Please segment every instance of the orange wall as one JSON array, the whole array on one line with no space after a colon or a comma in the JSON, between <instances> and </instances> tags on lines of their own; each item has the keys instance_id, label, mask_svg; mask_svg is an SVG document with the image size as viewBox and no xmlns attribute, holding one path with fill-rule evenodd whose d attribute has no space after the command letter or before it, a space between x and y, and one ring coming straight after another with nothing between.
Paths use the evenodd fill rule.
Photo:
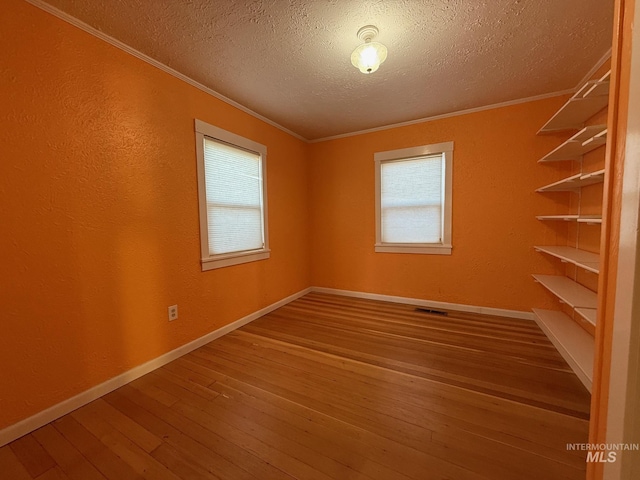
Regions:
<instances>
[{"instance_id":1,"label":"orange wall","mask_svg":"<svg viewBox=\"0 0 640 480\"><path fill-rule=\"evenodd\" d=\"M559 262L532 250L535 244L564 244L567 226L535 220L535 215L567 213L558 210L557 195L534 194L534 189L559 179L557 166L546 166L535 162L564 140L566 135L535 136L536 132L567 99L556 97L548 99L312 144L310 181L312 230L312 281L317 286L466 304L529 311L532 307L551 308L556 300L532 280L531 273L561 274L564 270ZM375 253L374 180L374 153L383 151L454 140L453 169L453 251L452 256Z\"/></svg>"},{"instance_id":2,"label":"orange wall","mask_svg":"<svg viewBox=\"0 0 640 480\"><path fill-rule=\"evenodd\" d=\"M4 0L0 17L0 156L0 325L0 429L309 286L308 221L306 144L20 0ZM200 271L194 117L266 144L268 151L269 226L272 255L269 260L205 272ZM168 324L167 306L179 304L179 320Z\"/></svg>"}]
</instances>

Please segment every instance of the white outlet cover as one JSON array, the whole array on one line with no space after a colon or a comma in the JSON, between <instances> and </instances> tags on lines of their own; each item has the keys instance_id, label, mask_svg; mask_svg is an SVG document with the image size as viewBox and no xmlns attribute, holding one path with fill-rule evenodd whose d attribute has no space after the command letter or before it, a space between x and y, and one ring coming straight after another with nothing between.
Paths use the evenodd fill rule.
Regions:
<instances>
[{"instance_id":1,"label":"white outlet cover","mask_svg":"<svg viewBox=\"0 0 640 480\"><path fill-rule=\"evenodd\" d=\"M177 305L173 305L168 307L168 317L169 321L172 321L178 319L178 307Z\"/></svg>"}]
</instances>

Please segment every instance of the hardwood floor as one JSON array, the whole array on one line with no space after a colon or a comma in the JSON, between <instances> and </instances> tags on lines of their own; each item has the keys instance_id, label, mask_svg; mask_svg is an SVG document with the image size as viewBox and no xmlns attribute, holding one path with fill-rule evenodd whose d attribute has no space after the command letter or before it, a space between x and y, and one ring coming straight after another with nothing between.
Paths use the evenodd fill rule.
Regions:
<instances>
[{"instance_id":1,"label":"hardwood floor","mask_svg":"<svg viewBox=\"0 0 640 480\"><path fill-rule=\"evenodd\" d=\"M585 457L582 452L566 451L566 443L587 443L589 395L533 321L451 312L446 316L424 313L411 306L311 293L0 449L1 479L98 479L121 480L138 479L321 480L366 479L376 480L585 479Z\"/></svg>"}]
</instances>

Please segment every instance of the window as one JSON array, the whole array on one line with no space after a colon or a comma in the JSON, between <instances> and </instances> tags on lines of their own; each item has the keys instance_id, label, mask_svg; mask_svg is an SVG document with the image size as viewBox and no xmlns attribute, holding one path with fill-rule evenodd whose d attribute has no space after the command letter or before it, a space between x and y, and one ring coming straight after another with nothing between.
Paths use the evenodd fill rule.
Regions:
<instances>
[{"instance_id":1,"label":"window","mask_svg":"<svg viewBox=\"0 0 640 480\"><path fill-rule=\"evenodd\" d=\"M196 137L202 271L269 258L265 175L266 167L266 147L237 135L197 120L195 121Z\"/></svg>"},{"instance_id":2,"label":"window","mask_svg":"<svg viewBox=\"0 0 640 480\"><path fill-rule=\"evenodd\" d=\"M451 254L451 202L453 141L437 144L376 153L374 157L376 172L376 252L435 254Z\"/></svg>"}]
</instances>

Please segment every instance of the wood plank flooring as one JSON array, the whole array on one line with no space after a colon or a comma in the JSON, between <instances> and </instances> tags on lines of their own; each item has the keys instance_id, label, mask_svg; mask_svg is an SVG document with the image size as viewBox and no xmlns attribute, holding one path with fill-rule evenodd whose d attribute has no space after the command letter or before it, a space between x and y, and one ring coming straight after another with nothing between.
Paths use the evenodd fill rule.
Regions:
<instances>
[{"instance_id":1,"label":"wood plank flooring","mask_svg":"<svg viewBox=\"0 0 640 480\"><path fill-rule=\"evenodd\" d=\"M147 375L0 449L0 478L14 480L94 479L125 480L227 479L232 480L420 480L585 479L585 458L582 452L566 451L566 443L587 443L589 394L533 321L451 312L446 316L421 312L411 306L313 293L295 301Z\"/></svg>"}]
</instances>

